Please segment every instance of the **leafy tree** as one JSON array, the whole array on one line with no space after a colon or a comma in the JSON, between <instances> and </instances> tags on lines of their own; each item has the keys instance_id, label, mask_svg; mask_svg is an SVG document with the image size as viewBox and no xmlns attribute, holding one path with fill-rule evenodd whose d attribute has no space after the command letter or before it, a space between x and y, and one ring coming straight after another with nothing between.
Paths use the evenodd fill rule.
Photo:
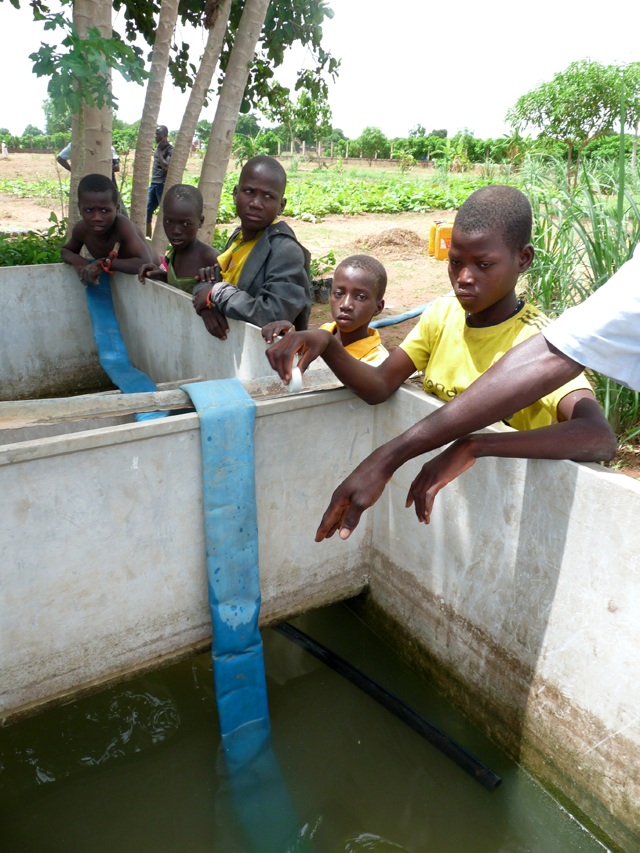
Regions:
<instances>
[{"instance_id":1,"label":"leafy tree","mask_svg":"<svg viewBox=\"0 0 640 853\"><path fill-rule=\"evenodd\" d=\"M46 131L48 134L59 133L71 133L72 127L72 117L69 105L64 101L55 101L48 97L43 103L43 111L45 115L46 123Z\"/></svg>"},{"instance_id":2,"label":"leafy tree","mask_svg":"<svg viewBox=\"0 0 640 853\"><path fill-rule=\"evenodd\" d=\"M632 166L635 169L637 157L638 133L640 122L640 62L635 62L625 66L622 73L623 77L625 104L626 126L632 128L633 132L632 154L631 158Z\"/></svg>"},{"instance_id":3,"label":"leafy tree","mask_svg":"<svg viewBox=\"0 0 640 853\"><path fill-rule=\"evenodd\" d=\"M388 157L390 147L388 139L380 129L375 127L366 127L356 141L356 143L362 155L371 161L379 156Z\"/></svg>"},{"instance_id":4,"label":"leafy tree","mask_svg":"<svg viewBox=\"0 0 640 853\"><path fill-rule=\"evenodd\" d=\"M23 136L44 136L44 132L40 129L33 125L30 124L25 127L24 133L23 131Z\"/></svg>"},{"instance_id":5,"label":"leafy tree","mask_svg":"<svg viewBox=\"0 0 640 853\"><path fill-rule=\"evenodd\" d=\"M567 180L576 182L581 153L589 142L612 129L620 110L621 85L622 75L621 69L615 66L605 66L590 60L582 60L571 64L567 69L556 74L551 81L542 84L519 98L513 108L507 112L506 120L518 131L535 130L545 137L566 143L569 150L567 166Z\"/></svg>"},{"instance_id":6,"label":"leafy tree","mask_svg":"<svg viewBox=\"0 0 640 853\"><path fill-rule=\"evenodd\" d=\"M274 70L282 65L288 48L297 42L306 48L313 64L312 71L302 72L296 85L296 90L304 85L315 93L325 88L324 75L335 77L340 63L321 47L324 20L334 16L326 0L271 0L259 38L256 54L250 66L241 112L247 113L251 106L270 96L274 78ZM114 0L113 9L124 14L126 36L132 43L140 34L150 46L154 44L157 17L162 0ZM168 66L174 83L184 92L192 86L197 68L190 61L190 48L188 44L177 42ZM237 31L245 5L245 0L233 0L221 54L217 89L221 89ZM179 9L180 22L198 27L202 25L203 5L202 0L182 0ZM213 7L220 5L219 0L214 0L209 5Z\"/></svg>"},{"instance_id":7,"label":"leafy tree","mask_svg":"<svg viewBox=\"0 0 640 853\"><path fill-rule=\"evenodd\" d=\"M241 166L247 161L253 157L264 154L270 153L263 140L263 134L259 133L255 138L247 135L236 133L234 137L232 152L236 159L236 165Z\"/></svg>"},{"instance_id":8,"label":"leafy tree","mask_svg":"<svg viewBox=\"0 0 640 853\"><path fill-rule=\"evenodd\" d=\"M195 132L195 136L200 143L205 144L207 141L211 132L212 123L208 120L202 119L197 123Z\"/></svg>"},{"instance_id":9,"label":"leafy tree","mask_svg":"<svg viewBox=\"0 0 640 853\"><path fill-rule=\"evenodd\" d=\"M207 241L212 241L225 176L233 142L233 137L245 90L251 62L256 50L257 41L271 0L246 0L219 98L211 133L203 162L199 183L199 187L204 199L204 213L203 236Z\"/></svg>"},{"instance_id":10,"label":"leafy tree","mask_svg":"<svg viewBox=\"0 0 640 853\"><path fill-rule=\"evenodd\" d=\"M115 107L118 102L111 90L109 72L114 67L128 80L140 83L146 76L142 63L140 48L125 44L117 34L107 37L103 36L95 25L89 28L85 38L79 33L77 25L59 13L51 13L43 3L33 4L35 21L44 21L46 30L61 29L65 34L58 48L42 43L39 50L29 56L34 62L33 70L36 75L49 77L48 91L50 99L55 103L65 103L71 113L77 113L86 104L99 108L106 106Z\"/></svg>"},{"instance_id":11,"label":"leafy tree","mask_svg":"<svg viewBox=\"0 0 640 853\"><path fill-rule=\"evenodd\" d=\"M344 156L346 152L346 148L349 141L344 132L338 128L332 128L331 133L323 138L323 144L326 150L328 148L336 156Z\"/></svg>"},{"instance_id":12,"label":"leafy tree","mask_svg":"<svg viewBox=\"0 0 640 853\"><path fill-rule=\"evenodd\" d=\"M257 116L251 113L244 114L240 112L236 126L236 133L239 134L250 137L255 138L260 134L261 130Z\"/></svg>"},{"instance_id":13,"label":"leafy tree","mask_svg":"<svg viewBox=\"0 0 640 853\"><path fill-rule=\"evenodd\" d=\"M150 169L165 79L170 56L174 30L178 14L179 0L162 0L157 23L156 34L153 44L149 76L138 136L133 172L131 206L131 220L139 226L146 220L146 204ZM146 226L149 233L151 223Z\"/></svg>"},{"instance_id":14,"label":"leafy tree","mask_svg":"<svg viewBox=\"0 0 640 853\"><path fill-rule=\"evenodd\" d=\"M260 140L264 153L274 156L279 153L279 145L282 141L272 128L261 132L260 136Z\"/></svg>"}]
</instances>

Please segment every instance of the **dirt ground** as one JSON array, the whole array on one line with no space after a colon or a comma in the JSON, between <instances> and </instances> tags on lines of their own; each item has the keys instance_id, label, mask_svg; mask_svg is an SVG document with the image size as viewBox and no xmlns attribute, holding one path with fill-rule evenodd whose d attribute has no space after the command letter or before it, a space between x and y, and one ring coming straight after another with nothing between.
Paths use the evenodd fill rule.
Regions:
<instances>
[{"instance_id":1,"label":"dirt ground","mask_svg":"<svg viewBox=\"0 0 640 853\"><path fill-rule=\"evenodd\" d=\"M286 219L314 258L333 250L338 261L352 254L365 253L373 255L384 264L388 274L388 283L383 316L398 315L421 305L450 289L446 262L434 260L427 252L429 228L433 219L451 219L451 211L434 211L427 214L410 213L393 215L367 214L356 216L329 215L315 222ZM0 232L16 232L46 229L49 225L50 210L63 215L60 198L44 199L22 199L0 193ZM10 154L7 159L0 159L0 180L58 180L63 184L69 181L68 173L56 164L53 154ZM620 449L612 465L627 474L640 479L640 454L635 446ZM388 349L393 350L417 321L409 320L403 323L381 328L381 336ZM315 327L331 319L328 305L314 304L310 324ZM194 171L199 169L199 164L195 162L189 165Z\"/></svg>"},{"instance_id":2,"label":"dirt ground","mask_svg":"<svg viewBox=\"0 0 640 853\"><path fill-rule=\"evenodd\" d=\"M450 213L434 211L428 214L384 215L370 214L355 216L330 215L314 223L286 219L314 258L333 250L338 261L352 254L365 253L374 255L385 265L389 279L383 316L398 315L450 290L446 264L427 255L427 243L430 224L435 219L450 218ZM42 199L24 199L0 194L0 232L14 232L46 229L49 225L49 216L52 209L59 216L63 213L60 198ZM68 183L68 173L57 164L52 154L10 154L8 159L0 159L0 180L22 180L30 182L47 179L60 181L61 187ZM415 321L408 321L403 324L386 327L381 331L386 344L392 347L402 340ZM312 313L312 324L318 325L330 319L328 306L315 304Z\"/></svg>"}]
</instances>

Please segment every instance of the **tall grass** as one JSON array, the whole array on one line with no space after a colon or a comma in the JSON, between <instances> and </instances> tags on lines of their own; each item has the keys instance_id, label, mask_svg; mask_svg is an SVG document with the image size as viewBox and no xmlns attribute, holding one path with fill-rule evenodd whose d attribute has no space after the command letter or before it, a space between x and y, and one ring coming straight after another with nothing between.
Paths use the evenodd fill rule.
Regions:
<instances>
[{"instance_id":1,"label":"tall grass","mask_svg":"<svg viewBox=\"0 0 640 853\"><path fill-rule=\"evenodd\" d=\"M567 186L564 164L557 161L531 159L524 167L520 176L523 189L531 200L534 216L536 258L525 284L527 297L552 317L584 300L609 279L631 256L640 239L640 174L624 164L618 169L611 161L591 162L588 171L583 165L576 188ZM624 442L640 434L640 394L594 372L592 376L595 392L616 434Z\"/></svg>"}]
</instances>

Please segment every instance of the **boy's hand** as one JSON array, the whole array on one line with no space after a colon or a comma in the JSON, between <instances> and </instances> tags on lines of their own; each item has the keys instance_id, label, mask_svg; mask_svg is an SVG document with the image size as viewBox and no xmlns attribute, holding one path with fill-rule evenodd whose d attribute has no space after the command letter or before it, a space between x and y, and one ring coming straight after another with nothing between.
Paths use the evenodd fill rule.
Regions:
<instances>
[{"instance_id":1,"label":"boy's hand","mask_svg":"<svg viewBox=\"0 0 640 853\"><path fill-rule=\"evenodd\" d=\"M91 284L96 285L98 284L100 275L103 270L99 261L94 261L87 264L77 271L81 281L85 284Z\"/></svg>"},{"instance_id":2,"label":"boy's hand","mask_svg":"<svg viewBox=\"0 0 640 853\"><path fill-rule=\"evenodd\" d=\"M226 317L219 311L215 308L209 308L199 313L202 318L206 328L209 333L220 340L226 340L229 329L228 323Z\"/></svg>"},{"instance_id":3,"label":"boy's hand","mask_svg":"<svg viewBox=\"0 0 640 853\"><path fill-rule=\"evenodd\" d=\"M217 264L205 267L199 269L198 273L195 277L197 281L212 282L219 280L220 266Z\"/></svg>"},{"instance_id":4,"label":"boy's hand","mask_svg":"<svg viewBox=\"0 0 640 853\"><path fill-rule=\"evenodd\" d=\"M153 273L158 271L158 267L152 263L146 263L141 265L139 269L138 274L139 281L143 284L145 284L145 278L153 278Z\"/></svg>"},{"instance_id":5,"label":"boy's hand","mask_svg":"<svg viewBox=\"0 0 640 853\"><path fill-rule=\"evenodd\" d=\"M331 333L325 330L308 330L300 332L291 331L286 334L266 351L266 355L272 368L277 371L284 384L289 384L295 355L299 353L300 357L297 366L303 373L310 364L323 353L332 338Z\"/></svg>"},{"instance_id":6,"label":"boy's hand","mask_svg":"<svg viewBox=\"0 0 640 853\"><path fill-rule=\"evenodd\" d=\"M357 526L363 512L374 504L381 496L387 483L391 478L393 472L387 472L380 460L381 452L379 447L357 467L335 490L315 535L315 541L319 542L334 535L337 530L341 539L346 540Z\"/></svg>"},{"instance_id":7,"label":"boy's hand","mask_svg":"<svg viewBox=\"0 0 640 853\"><path fill-rule=\"evenodd\" d=\"M278 337L286 334L295 328L292 323L283 319L282 321L274 321L263 326L261 330L262 336L267 343L270 344Z\"/></svg>"},{"instance_id":8,"label":"boy's hand","mask_svg":"<svg viewBox=\"0 0 640 853\"><path fill-rule=\"evenodd\" d=\"M428 525L436 496L440 490L457 477L474 465L476 458L472 450L472 441L465 438L457 441L433 459L426 463L412 483L407 496L406 503L408 509L413 503L418 520Z\"/></svg>"},{"instance_id":9,"label":"boy's hand","mask_svg":"<svg viewBox=\"0 0 640 853\"><path fill-rule=\"evenodd\" d=\"M192 303L196 312L201 317L203 312L207 309L211 288L204 287L192 296Z\"/></svg>"}]
</instances>

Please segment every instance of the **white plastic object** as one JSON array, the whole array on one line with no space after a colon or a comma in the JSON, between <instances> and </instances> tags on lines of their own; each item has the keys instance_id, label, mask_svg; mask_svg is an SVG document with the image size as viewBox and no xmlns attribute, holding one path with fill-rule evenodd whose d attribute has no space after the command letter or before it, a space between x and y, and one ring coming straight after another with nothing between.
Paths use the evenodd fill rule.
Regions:
<instances>
[{"instance_id":1,"label":"white plastic object","mask_svg":"<svg viewBox=\"0 0 640 853\"><path fill-rule=\"evenodd\" d=\"M296 365L292 369L292 373L290 381L287 387L289 393L299 393L302 389L302 374L300 370Z\"/></svg>"}]
</instances>

